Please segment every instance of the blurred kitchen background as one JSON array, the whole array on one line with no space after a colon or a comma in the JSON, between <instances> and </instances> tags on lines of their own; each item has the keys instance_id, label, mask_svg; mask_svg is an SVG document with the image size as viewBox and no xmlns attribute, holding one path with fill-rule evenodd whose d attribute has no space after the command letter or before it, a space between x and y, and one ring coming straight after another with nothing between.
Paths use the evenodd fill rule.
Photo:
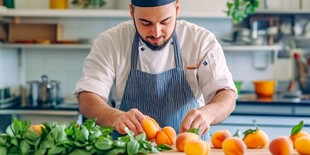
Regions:
<instances>
[{"instance_id":1,"label":"blurred kitchen background","mask_svg":"<svg viewBox=\"0 0 310 155\"><path fill-rule=\"evenodd\" d=\"M77 101L73 93L76 83L82 75L83 61L88 54L95 38L102 32L123 21L130 20L128 8L129 0L105 0L106 4L102 6L95 4L87 6L74 5L72 0L0 0L3 6L0 8L0 106L4 109L14 104L22 105L21 107L48 105L76 105ZM283 94L290 98L298 99L297 102L306 99L307 90L307 68L310 68L310 60L307 66L308 53L310 46L310 0L260 0L260 5L256 13L247 17L242 23L234 24L225 14L227 0L181 0L181 14L179 19L184 19L202 26L214 33L221 44L225 53L228 65L235 81L240 83L240 98L245 94L256 94L253 81L270 80L275 80L273 96ZM253 113L248 115L256 115L255 111L271 111L263 114L263 116L281 111L279 115L285 112L285 116L295 115L298 110L287 101L283 106L270 108L262 107L255 107ZM245 108L248 112L250 101L244 102L240 101L240 106L236 107ZM43 118L35 118L30 115L32 111L24 115L24 119L41 120ZM305 112L299 117L310 117L310 112ZM258 119L245 121L249 123L259 122ZM76 117L77 113L70 115L69 121ZM14 114L20 116L24 114L18 113L12 108ZM68 116L66 112L54 116ZM4 113L0 113L11 119L11 115ZM254 103L258 103L256 99L250 96ZM77 108L67 110L77 112ZM285 128L291 126L284 123ZM264 118L262 122L267 122ZM297 120L292 122L296 124Z\"/></svg>"}]
</instances>

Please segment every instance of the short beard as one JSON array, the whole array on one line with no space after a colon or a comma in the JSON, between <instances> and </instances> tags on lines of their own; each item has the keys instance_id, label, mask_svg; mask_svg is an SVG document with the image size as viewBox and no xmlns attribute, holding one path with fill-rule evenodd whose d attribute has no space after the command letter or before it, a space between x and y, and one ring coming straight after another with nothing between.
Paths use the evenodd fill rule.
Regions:
<instances>
[{"instance_id":1,"label":"short beard","mask_svg":"<svg viewBox=\"0 0 310 155\"><path fill-rule=\"evenodd\" d=\"M162 49L166 46L170 39L171 39L172 35L171 35L169 39L165 41L160 45L154 45L150 43L141 37L139 33L138 33L141 39L150 49L154 51L158 51Z\"/></svg>"},{"instance_id":2,"label":"short beard","mask_svg":"<svg viewBox=\"0 0 310 155\"><path fill-rule=\"evenodd\" d=\"M141 39L147 46L149 48L154 51L158 51L164 48L169 42L172 37L174 32L175 32L176 24L175 22L175 26L174 29L170 37L160 45L154 45L150 43L146 40L143 38L142 38L137 29L135 21L133 20L134 21L134 25L136 29L136 31Z\"/></svg>"}]
</instances>

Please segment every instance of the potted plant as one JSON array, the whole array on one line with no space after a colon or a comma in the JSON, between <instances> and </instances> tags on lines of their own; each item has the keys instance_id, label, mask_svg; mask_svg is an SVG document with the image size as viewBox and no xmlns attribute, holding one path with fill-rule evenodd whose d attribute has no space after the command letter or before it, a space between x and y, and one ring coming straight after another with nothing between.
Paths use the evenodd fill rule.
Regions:
<instances>
[{"instance_id":1,"label":"potted plant","mask_svg":"<svg viewBox=\"0 0 310 155\"><path fill-rule=\"evenodd\" d=\"M234 24L240 23L240 22L250 14L256 13L255 12L256 10L259 6L259 0L235 0L227 2L227 11L225 11L227 15L231 17Z\"/></svg>"},{"instance_id":2,"label":"potted plant","mask_svg":"<svg viewBox=\"0 0 310 155\"><path fill-rule=\"evenodd\" d=\"M106 1L104 0L74 0L71 2L73 5L80 6L83 8L102 8L106 3Z\"/></svg>"}]
</instances>

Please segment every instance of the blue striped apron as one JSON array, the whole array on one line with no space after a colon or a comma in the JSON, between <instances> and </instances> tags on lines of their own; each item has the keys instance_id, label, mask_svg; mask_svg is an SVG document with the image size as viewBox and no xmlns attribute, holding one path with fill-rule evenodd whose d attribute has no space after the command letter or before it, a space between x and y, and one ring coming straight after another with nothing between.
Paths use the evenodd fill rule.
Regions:
<instances>
[{"instance_id":1,"label":"blue striped apron","mask_svg":"<svg viewBox=\"0 0 310 155\"><path fill-rule=\"evenodd\" d=\"M136 33L134 39L132 46L131 61L131 69L127 81L125 88L123 97L121 103L120 110L127 111L133 108L137 108L139 110L143 113L155 119L161 127L168 126L172 127L179 133L180 124L190 109L198 108L199 106L194 96L192 91L185 78L182 62L179 44L177 37L175 32L173 38L174 53L176 68L169 70L159 74L152 74L140 71L137 68L137 64L139 52L139 37Z\"/></svg>"}]
</instances>

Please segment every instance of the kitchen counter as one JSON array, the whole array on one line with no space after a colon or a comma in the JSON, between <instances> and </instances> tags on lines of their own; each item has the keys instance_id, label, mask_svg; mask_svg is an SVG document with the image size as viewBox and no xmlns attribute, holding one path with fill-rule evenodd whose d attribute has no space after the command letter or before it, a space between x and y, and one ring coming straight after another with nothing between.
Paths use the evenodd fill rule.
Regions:
<instances>
[{"instance_id":1,"label":"kitchen counter","mask_svg":"<svg viewBox=\"0 0 310 155\"><path fill-rule=\"evenodd\" d=\"M237 104L236 108L232 114L233 115L250 115L277 116L310 117L310 100L305 100L298 98L287 98L282 95L276 95L269 99L258 99L255 94L248 94L246 95L240 95L237 101Z\"/></svg>"},{"instance_id":2,"label":"kitchen counter","mask_svg":"<svg viewBox=\"0 0 310 155\"><path fill-rule=\"evenodd\" d=\"M79 113L78 104L76 103L72 103L60 104L56 106L19 106L21 105L17 103L13 105L6 108L0 108L0 122L1 120L0 127L0 131L5 131L6 126L10 125L13 119L17 118L21 120L30 120L34 124L39 124L43 122L56 122L61 123L68 124L73 121L77 121L77 122L81 123L83 119L82 115Z\"/></svg>"},{"instance_id":3,"label":"kitchen counter","mask_svg":"<svg viewBox=\"0 0 310 155\"><path fill-rule=\"evenodd\" d=\"M7 108L0 109L0 114L40 114L59 115L69 115L67 116L74 115L78 115L78 104L76 103L71 103L69 104L60 104L56 106L21 106L18 104L16 104Z\"/></svg>"},{"instance_id":4,"label":"kitchen counter","mask_svg":"<svg viewBox=\"0 0 310 155\"><path fill-rule=\"evenodd\" d=\"M286 98L281 95L276 95L270 99L257 99L255 94L241 94L238 99L236 108L232 115L272 115L295 116L310 116L310 100L303 100L299 98ZM56 111L61 113L74 114L78 113L78 103L66 103L60 104L56 106L25 106L27 107L20 106L18 103L13 106L6 108L0 108L0 114L6 114L29 113L55 113L56 115Z\"/></svg>"},{"instance_id":5,"label":"kitchen counter","mask_svg":"<svg viewBox=\"0 0 310 155\"><path fill-rule=\"evenodd\" d=\"M267 149L247 149L246 152L247 155L271 155L270 151ZM178 152L175 150L171 151L169 151L161 152L160 155L185 155L185 153L183 152ZM223 153L222 149L216 149L212 148L210 153L208 154L211 155L224 155L224 151ZM290 155L298 155L298 154L295 149L294 152Z\"/></svg>"}]
</instances>

